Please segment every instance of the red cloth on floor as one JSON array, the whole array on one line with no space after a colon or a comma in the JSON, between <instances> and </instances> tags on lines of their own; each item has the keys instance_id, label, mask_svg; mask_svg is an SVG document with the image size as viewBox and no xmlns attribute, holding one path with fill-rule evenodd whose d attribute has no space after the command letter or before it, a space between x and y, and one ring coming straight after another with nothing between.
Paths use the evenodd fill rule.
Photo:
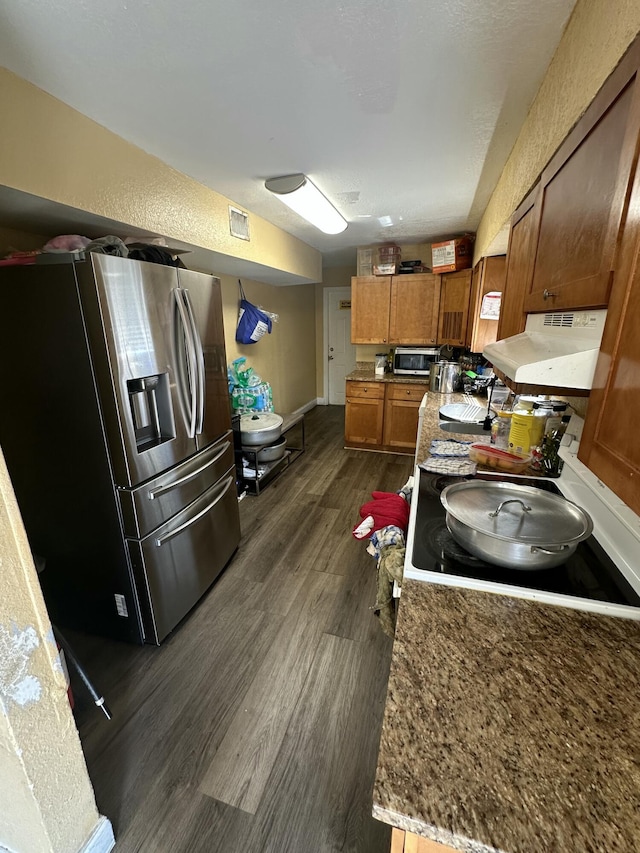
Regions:
<instances>
[{"instance_id":1,"label":"red cloth on floor","mask_svg":"<svg viewBox=\"0 0 640 853\"><path fill-rule=\"evenodd\" d=\"M394 525L406 532L408 524L410 507L406 500L398 494L375 491L372 494L373 500L364 504L358 512L362 520L369 516L373 516L374 524L371 533L385 526Z\"/></svg>"}]
</instances>

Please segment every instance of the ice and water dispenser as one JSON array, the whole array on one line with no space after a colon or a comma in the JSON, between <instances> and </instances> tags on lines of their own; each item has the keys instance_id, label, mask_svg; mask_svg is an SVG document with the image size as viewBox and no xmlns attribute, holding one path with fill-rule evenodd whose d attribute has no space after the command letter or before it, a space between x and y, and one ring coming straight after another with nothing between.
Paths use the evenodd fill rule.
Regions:
<instances>
[{"instance_id":1,"label":"ice and water dispenser","mask_svg":"<svg viewBox=\"0 0 640 853\"><path fill-rule=\"evenodd\" d=\"M170 393L168 377L165 373L127 380L127 387L134 428L137 451L141 452L169 440L175 438L175 428L170 400Z\"/></svg>"}]
</instances>

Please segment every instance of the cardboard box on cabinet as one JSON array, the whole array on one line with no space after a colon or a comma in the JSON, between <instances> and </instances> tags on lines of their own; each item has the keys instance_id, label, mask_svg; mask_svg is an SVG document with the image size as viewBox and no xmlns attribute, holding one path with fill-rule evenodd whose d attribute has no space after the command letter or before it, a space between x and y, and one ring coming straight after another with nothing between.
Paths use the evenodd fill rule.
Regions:
<instances>
[{"instance_id":1,"label":"cardboard box on cabinet","mask_svg":"<svg viewBox=\"0 0 640 853\"><path fill-rule=\"evenodd\" d=\"M466 269L472 267L473 255L473 245L474 237L470 235L440 242L432 243L432 272L436 274Z\"/></svg>"}]
</instances>

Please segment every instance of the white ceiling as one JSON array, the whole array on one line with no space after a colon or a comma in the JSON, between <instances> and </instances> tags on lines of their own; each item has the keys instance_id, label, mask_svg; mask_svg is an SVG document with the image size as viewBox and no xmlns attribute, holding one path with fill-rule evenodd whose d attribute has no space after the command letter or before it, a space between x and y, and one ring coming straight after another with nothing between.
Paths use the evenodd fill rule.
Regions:
<instances>
[{"instance_id":1,"label":"white ceiling","mask_svg":"<svg viewBox=\"0 0 640 853\"><path fill-rule=\"evenodd\" d=\"M0 63L130 141L322 251L326 265L355 261L354 247L390 240L408 244L475 230L568 20L575 0L297 0L247 0L224 3L197 0L0 0ZM302 171L334 202L350 224L342 235L325 236L299 218L264 189L265 178ZM390 217L393 226L381 227L380 217Z\"/></svg>"}]
</instances>

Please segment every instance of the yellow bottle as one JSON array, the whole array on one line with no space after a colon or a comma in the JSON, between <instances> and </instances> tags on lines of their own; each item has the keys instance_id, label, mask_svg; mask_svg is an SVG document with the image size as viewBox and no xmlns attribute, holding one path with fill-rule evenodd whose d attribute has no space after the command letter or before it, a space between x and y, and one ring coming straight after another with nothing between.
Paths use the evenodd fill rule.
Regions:
<instances>
[{"instance_id":1,"label":"yellow bottle","mask_svg":"<svg viewBox=\"0 0 640 853\"><path fill-rule=\"evenodd\" d=\"M530 410L523 411L514 411L511 420L511 426L509 434L509 449L516 453L521 453L525 454L529 452L531 448L540 444L543 434L545 419L537 416Z\"/></svg>"}]
</instances>

